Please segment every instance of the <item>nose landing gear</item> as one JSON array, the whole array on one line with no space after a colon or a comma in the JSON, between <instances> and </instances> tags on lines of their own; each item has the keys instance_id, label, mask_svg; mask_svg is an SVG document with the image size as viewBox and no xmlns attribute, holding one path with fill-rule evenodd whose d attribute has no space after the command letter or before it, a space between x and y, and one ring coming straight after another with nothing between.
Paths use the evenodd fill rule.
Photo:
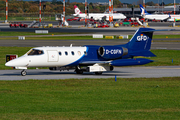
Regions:
<instances>
[{"instance_id":1,"label":"nose landing gear","mask_svg":"<svg viewBox=\"0 0 180 120\"><path fill-rule=\"evenodd\" d=\"M22 70L21 73L22 76L26 76L27 72L24 70Z\"/></svg>"}]
</instances>

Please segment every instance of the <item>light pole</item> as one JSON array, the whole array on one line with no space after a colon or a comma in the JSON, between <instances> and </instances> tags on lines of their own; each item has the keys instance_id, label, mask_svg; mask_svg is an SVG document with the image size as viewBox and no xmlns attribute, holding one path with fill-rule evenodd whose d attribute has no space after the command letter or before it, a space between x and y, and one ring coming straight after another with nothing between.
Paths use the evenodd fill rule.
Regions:
<instances>
[{"instance_id":1,"label":"light pole","mask_svg":"<svg viewBox=\"0 0 180 120\"><path fill-rule=\"evenodd\" d=\"M41 0L39 0L39 28L41 25Z\"/></svg>"},{"instance_id":2,"label":"light pole","mask_svg":"<svg viewBox=\"0 0 180 120\"><path fill-rule=\"evenodd\" d=\"M87 26L87 0L85 0L85 26Z\"/></svg>"},{"instance_id":3,"label":"light pole","mask_svg":"<svg viewBox=\"0 0 180 120\"><path fill-rule=\"evenodd\" d=\"M159 0L158 1L158 14L159 12Z\"/></svg>"},{"instance_id":4,"label":"light pole","mask_svg":"<svg viewBox=\"0 0 180 120\"><path fill-rule=\"evenodd\" d=\"M143 26L146 27L147 23L146 25L145 17L143 20ZM143 6L145 9L145 0L143 0Z\"/></svg>"},{"instance_id":5,"label":"light pole","mask_svg":"<svg viewBox=\"0 0 180 120\"><path fill-rule=\"evenodd\" d=\"M143 0L143 6L145 9L145 0Z\"/></svg>"},{"instance_id":6,"label":"light pole","mask_svg":"<svg viewBox=\"0 0 180 120\"><path fill-rule=\"evenodd\" d=\"M44 12L46 8L46 5L43 5L43 28L44 26Z\"/></svg>"},{"instance_id":7,"label":"light pole","mask_svg":"<svg viewBox=\"0 0 180 120\"><path fill-rule=\"evenodd\" d=\"M162 1L162 14L163 12L163 0Z\"/></svg>"},{"instance_id":8,"label":"light pole","mask_svg":"<svg viewBox=\"0 0 180 120\"><path fill-rule=\"evenodd\" d=\"M63 26L65 26L65 0L63 0Z\"/></svg>"},{"instance_id":9,"label":"light pole","mask_svg":"<svg viewBox=\"0 0 180 120\"><path fill-rule=\"evenodd\" d=\"M174 17L175 15L175 11L176 7L175 4L175 0L174 1ZM175 18L175 16L174 19L173 27L175 27L175 21L176 23Z\"/></svg>"},{"instance_id":10,"label":"light pole","mask_svg":"<svg viewBox=\"0 0 180 120\"><path fill-rule=\"evenodd\" d=\"M175 14L176 7L175 4L175 0L174 1L174 16Z\"/></svg>"},{"instance_id":11,"label":"light pole","mask_svg":"<svg viewBox=\"0 0 180 120\"><path fill-rule=\"evenodd\" d=\"M7 23L8 19L8 0L6 0L6 18L5 23Z\"/></svg>"},{"instance_id":12,"label":"light pole","mask_svg":"<svg viewBox=\"0 0 180 120\"><path fill-rule=\"evenodd\" d=\"M113 0L111 0L111 21L113 25Z\"/></svg>"}]
</instances>

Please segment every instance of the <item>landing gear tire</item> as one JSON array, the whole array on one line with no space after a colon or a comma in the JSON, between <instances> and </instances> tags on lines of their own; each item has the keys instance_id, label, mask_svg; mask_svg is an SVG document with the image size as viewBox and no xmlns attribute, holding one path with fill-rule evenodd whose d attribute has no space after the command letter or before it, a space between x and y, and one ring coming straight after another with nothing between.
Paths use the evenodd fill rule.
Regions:
<instances>
[{"instance_id":1,"label":"landing gear tire","mask_svg":"<svg viewBox=\"0 0 180 120\"><path fill-rule=\"evenodd\" d=\"M21 73L22 76L26 76L27 72L24 70L22 70Z\"/></svg>"},{"instance_id":2,"label":"landing gear tire","mask_svg":"<svg viewBox=\"0 0 180 120\"><path fill-rule=\"evenodd\" d=\"M102 75L102 72L95 72L96 75Z\"/></svg>"},{"instance_id":3,"label":"landing gear tire","mask_svg":"<svg viewBox=\"0 0 180 120\"><path fill-rule=\"evenodd\" d=\"M76 74L83 74L83 71L81 70L76 70Z\"/></svg>"}]
</instances>

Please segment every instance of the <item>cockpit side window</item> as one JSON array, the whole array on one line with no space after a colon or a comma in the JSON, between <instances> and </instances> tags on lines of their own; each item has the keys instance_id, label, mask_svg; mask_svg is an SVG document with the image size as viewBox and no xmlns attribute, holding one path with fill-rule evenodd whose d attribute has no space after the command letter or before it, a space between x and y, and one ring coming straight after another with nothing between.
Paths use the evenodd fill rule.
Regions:
<instances>
[{"instance_id":1,"label":"cockpit side window","mask_svg":"<svg viewBox=\"0 0 180 120\"><path fill-rule=\"evenodd\" d=\"M27 54L30 55L40 55L44 53L42 50L39 50L33 49Z\"/></svg>"}]
</instances>

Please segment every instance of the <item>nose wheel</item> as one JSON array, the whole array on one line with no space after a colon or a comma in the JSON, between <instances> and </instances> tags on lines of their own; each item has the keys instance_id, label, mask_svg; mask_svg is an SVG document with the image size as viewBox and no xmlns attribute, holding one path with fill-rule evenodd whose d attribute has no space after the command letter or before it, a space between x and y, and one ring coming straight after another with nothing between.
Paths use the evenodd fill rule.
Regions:
<instances>
[{"instance_id":1,"label":"nose wheel","mask_svg":"<svg viewBox=\"0 0 180 120\"><path fill-rule=\"evenodd\" d=\"M26 76L27 72L24 70L22 70L21 73L22 76Z\"/></svg>"}]
</instances>

